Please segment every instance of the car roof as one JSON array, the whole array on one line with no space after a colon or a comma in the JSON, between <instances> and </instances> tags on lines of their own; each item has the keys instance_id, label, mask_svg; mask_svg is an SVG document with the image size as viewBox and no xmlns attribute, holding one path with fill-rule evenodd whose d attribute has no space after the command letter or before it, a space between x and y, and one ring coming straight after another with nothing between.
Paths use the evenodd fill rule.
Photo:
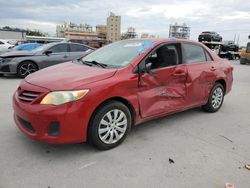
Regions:
<instances>
[{"instance_id":1,"label":"car roof","mask_svg":"<svg viewBox=\"0 0 250 188\"><path fill-rule=\"evenodd\" d=\"M63 42L57 42L47 43L52 45L49 46L51 47L55 45L62 44L73 44L85 46L92 49L95 49L87 45L79 43L66 42L62 41Z\"/></svg>"},{"instance_id":2,"label":"car roof","mask_svg":"<svg viewBox=\"0 0 250 188\"><path fill-rule=\"evenodd\" d=\"M172 42L176 43L174 42L184 43L182 42L192 43L198 45L202 45L201 43L193 40L188 39L184 39L170 38L148 38L150 39L146 38L142 38L138 39L127 39L123 41L151 41L156 45L163 43L174 43Z\"/></svg>"}]
</instances>

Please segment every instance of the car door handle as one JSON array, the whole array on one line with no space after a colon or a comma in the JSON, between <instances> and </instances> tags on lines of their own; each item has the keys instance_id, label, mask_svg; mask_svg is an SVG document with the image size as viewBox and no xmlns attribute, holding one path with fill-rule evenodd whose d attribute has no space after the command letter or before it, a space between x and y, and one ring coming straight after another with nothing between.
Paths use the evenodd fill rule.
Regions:
<instances>
[{"instance_id":1,"label":"car door handle","mask_svg":"<svg viewBox=\"0 0 250 188\"><path fill-rule=\"evenodd\" d=\"M213 65L210 69L211 71L215 71L216 69Z\"/></svg>"},{"instance_id":2,"label":"car door handle","mask_svg":"<svg viewBox=\"0 0 250 188\"><path fill-rule=\"evenodd\" d=\"M65 55L64 54L64 58L67 58L69 56Z\"/></svg>"}]
</instances>

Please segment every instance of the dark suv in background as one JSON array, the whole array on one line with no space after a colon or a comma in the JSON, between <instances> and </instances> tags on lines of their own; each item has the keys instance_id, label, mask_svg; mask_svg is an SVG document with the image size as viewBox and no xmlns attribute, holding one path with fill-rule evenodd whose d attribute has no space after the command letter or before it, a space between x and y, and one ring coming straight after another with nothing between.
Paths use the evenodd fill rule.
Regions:
<instances>
[{"instance_id":1,"label":"dark suv in background","mask_svg":"<svg viewBox=\"0 0 250 188\"><path fill-rule=\"evenodd\" d=\"M199 42L206 41L213 42L211 41L221 42L222 40L222 38L218 33L209 31L205 31L203 32L199 35L198 40Z\"/></svg>"},{"instance_id":2,"label":"dark suv in background","mask_svg":"<svg viewBox=\"0 0 250 188\"><path fill-rule=\"evenodd\" d=\"M95 49L88 46L80 44L74 43L61 42L53 43L46 44L31 51L13 51L5 53L0 55L0 74L16 74L18 77L23 78L32 73L44 68L61 63L66 62L77 59L83 57L93 51Z\"/></svg>"},{"instance_id":3,"label":"dark suv in background","mask_svg":"<svg viewBox=\"0 0 250 188\"><path fill-rule=\"evenodd\" d=\"M239 50L239 46L237 44L236 45L234 41L224 41L222 47L222 51L229 51L238 52Z\"/></svg>"}]
</instances>

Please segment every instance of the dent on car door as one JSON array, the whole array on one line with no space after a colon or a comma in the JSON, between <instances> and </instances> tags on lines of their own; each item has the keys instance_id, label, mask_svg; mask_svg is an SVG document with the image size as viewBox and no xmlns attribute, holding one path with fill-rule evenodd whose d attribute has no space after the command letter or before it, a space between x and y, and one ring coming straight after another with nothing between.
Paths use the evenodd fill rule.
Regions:
<instances>
[{"instance_id":1,"label":"dent on car door","mask_svg":"<svg viewBox=\"0 0 250 188\"><path fill-rule=\"evenodd\" d=\"M188 106L193 106L203 104L208 96L211 88L213 85L214 81L216 77L216 66L208 52L202 47L201 46L189 43L183 43L182 46L184 61L187 65L188 74L187 81L187 96Z\"/></svg>"},{"instance_id":2,"label":"dent on car door","mask_svg":"<svg viewBox=\"0 0 250 188\"><path fill-rule=\"evenodd\" d=\"M151 65L151 69L148 73L140 74L138 93L139 102L140 104L141 116L144 118L152 116L163 113L166 113L177 110L178 108L182 108L185 106L186 90L186 84L187 72L186 65L182 65L181 63L180 48L179 44L167 44L157 48L141 63L148 67Z\"/></svg>"}]
</instances>

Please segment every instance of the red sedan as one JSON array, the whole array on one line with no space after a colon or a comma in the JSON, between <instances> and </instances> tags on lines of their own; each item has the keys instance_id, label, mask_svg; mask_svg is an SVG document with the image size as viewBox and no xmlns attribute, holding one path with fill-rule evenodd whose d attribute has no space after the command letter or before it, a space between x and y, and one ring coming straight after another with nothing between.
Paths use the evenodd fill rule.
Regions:
<instances>
[{"instance_id":1,"label":"red sedan","mask_svg":"<svg viewBox=\"0 0 250 188\"><path fill-rule=\"evenodd\" d=\"M13 97L14 118L17 125L23 133L33 139L55 144L75 143L88 141L100 149L110 149L120 144L125 138L131 127L143 122L170 114L201 106L205 111L212 112L218 111L222 105L224 97L231 90L233 79L233 68L228 61L220 58L205 46L200 43L188 40L164 39L141 39L120 41L103 47L80 59L41 70L28 76L20 85Z\"/></svg>"}]
</instances>

